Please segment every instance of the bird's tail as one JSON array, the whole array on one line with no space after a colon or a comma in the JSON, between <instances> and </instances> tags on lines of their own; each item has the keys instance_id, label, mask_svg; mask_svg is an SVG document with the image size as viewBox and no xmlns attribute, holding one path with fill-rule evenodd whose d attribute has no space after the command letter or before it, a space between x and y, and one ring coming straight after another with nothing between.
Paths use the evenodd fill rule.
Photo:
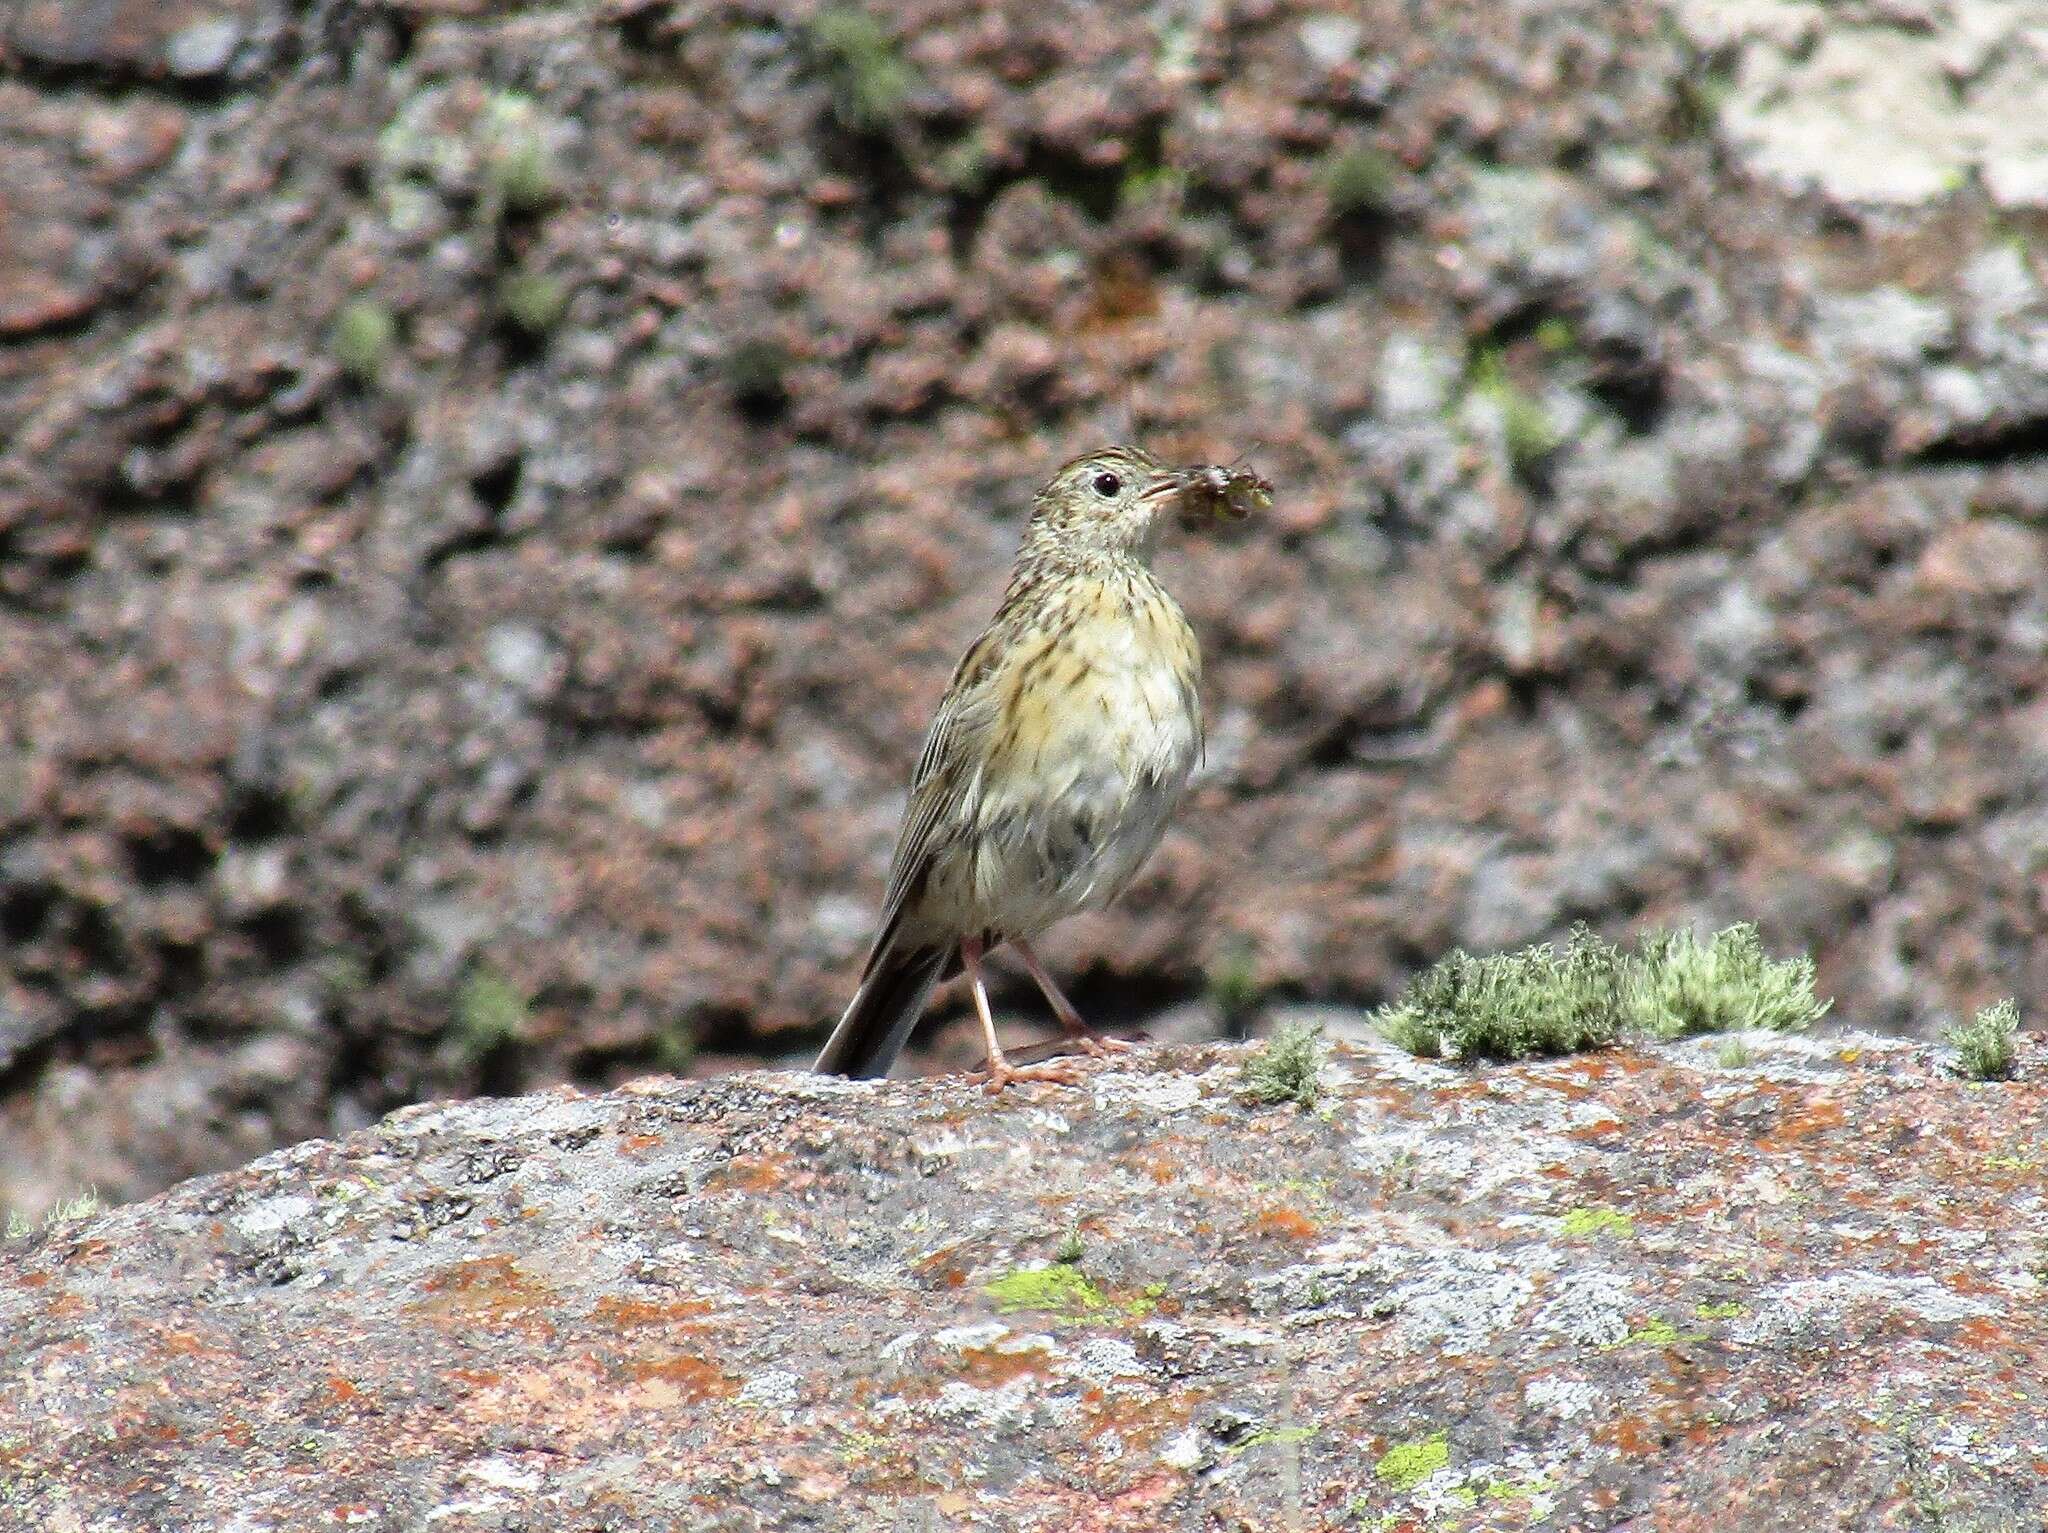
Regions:
<instances>
[{"instance_id":1,"label":"bird's tail","mask_svg":"<svg viewBox=\"0 0 2048 1533\"><path fill-rule=\"evenodd\" d=\"M950 952L944 948L898 949L892 946L875 954L852 1000L817 1059L813 1069L862 1079L885 1076L926 1008L931 993L943 975Z\"/></svg>"}]
</instances>

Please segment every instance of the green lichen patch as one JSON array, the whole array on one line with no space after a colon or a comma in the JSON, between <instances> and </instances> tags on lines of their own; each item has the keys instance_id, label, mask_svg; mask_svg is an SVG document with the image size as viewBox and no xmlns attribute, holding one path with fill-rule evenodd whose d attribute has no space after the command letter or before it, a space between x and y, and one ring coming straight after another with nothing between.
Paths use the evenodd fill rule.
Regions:
<instances>
[{"instance_id":1,"label":"green lichen patch","mask_svg":"<svg viewBox=\"0 0 2048 1533\"><path fill-rule=\"evenodd\" d=\"M1450 1465L1451 1455L1446 1432L1438 1431L1423 1438L1399 1443L1388 1449L1374 1465L1375 1477L1394 1490L1406 1492Z\"/></svg>"},{"instance_id":2,"label":"green lichen patch","mask_svg":"<svg viewBox=\"0 0 2048 1533\"><path fill-rule=\"evenodd\" d=\"M1322 1429L1312 1426L1291 1426L1262 1429L1254 1432L1230 1446L1230 1453L1238 1454L1263 1446L1298 1444L1314 1438Z\"/></svg>"},{"instance_id":3,"label":"green lichen patch","mask_svg":"<svg viewBox=\"0 0 2048 1533\"><path fill-rule=\"evenodd\" d=\"M1609 1351L1638 1346L1662 1347L1708 1339L1705 1332L1681 1332L1670 1322L1661 1318L1653 1318L1631 1331L1619 1341L1610 1344L1602 1349Z\"/></svg>"},{"instance_id":4,"label":"green lichen patch","mask_svg":"<svg viewBox=\"0 0 2048 1533\"><path fill-rule=\"evenodd\" d=\"M1124 1317L1132 1319L1143 1319L1157 1309L1168 1288L1162 1283L1154 1283L1148 1285L1136 1295L1122 1301L1121 1310Z\"/></svg>"},{"instance_id":5,"label":"green lichen patch","mask_svg":"<svg viewBox=\"0 0 2048 1533\"><path fill-rule=\"evenodd\" d=\"M1561 1233L1570 1239L1590 1239L1606 1236L1617 1238L1629 1238L1635 1233L1634 1220L1627 1214L1608 1207L1571 1208L1561 1219Z\"/></svg>"},{"instance_id":6,"label":"green lichen patch","mask_svg":"<svg viewBox=\"0 0 2048 1533\"><path fill-rule=\"evenodd\" d=\"M1732 1301L1703 1302L1696 1305L1694 1312L1697 1317L1704 1320L1724 1320L1738 1318L1748 1312L1746 1306L1739 1302Z\"/></svg>"},{"instance_id":7,"label":"green lichen patch","mask_svg":"<svg viewBox=\"0 0 2048 1533\"><path fill-rule=\"evenodd\" d=\"M1470 393L1490 403L1499 413L1503 441L1510 463L1519 472L1530 473L1561 446L1563 437L1541 400L1516 380L1508 368L1504 354L1497 347L1480 351L1472 365L1469 381Z\"/></svg>"},{"instance_id":8,"label":"green lichen patch","mask_svg":"<svg viewBox=\"0 0 2048 1533\"><path fill-rule=\"evenodd\" d=\"M1518 1479L1503 1476L1490 1479L1480 1485L1479 1490L1482 1497L1488 1500L1507 1503L1537 1501L1550 1495L1558 1487L1555 1476L1547 1472L1538 1472Z\"/></svg>"},{"instance_id":9,"label":"green lichen patch","mask_svg":"<svg viewBox=\"0 0 2048 1533\"><path fill-rule=\"evenodd\" d=\"M1244 1062L1239 1076L1245 1093L1255 1101L1271 1105L1290 1101L1305 1109L1314 1109L1320 1097L1320 1076L1325 1052L1320 1025L1294 1023L1284 1025Z\"/></svg>"},{"instance_id":10,"label":"green lichen patch","mask_svg":"<svg viewBox=\"0 0 2048 1533\"><path fill-rule=\"evenodd\" d=\"M1013 1269L984 1286L983 1292L996 1302L999 1313L1043 1312L1081 1318L1109 1309L1109 1300L1099 1287L1074 1265L1055 1263L1045 1267Z\"/></svg>"},{"instance_id":11,"label":"green lichen patch","mask_svg":"<svg viewBox=\"0 0 2048 1533\"><path fill-rule=\"evenodd\" d=\"M1962 1075L1972 1080L2003 1080L2012 1074L2015 1038L2020 1020L2016 1003L2009 998L1980 1009L1968 1024L1943 1030L1942 1038L1958 1052L1954 1068Z\"/></svg>"}]
</instances>

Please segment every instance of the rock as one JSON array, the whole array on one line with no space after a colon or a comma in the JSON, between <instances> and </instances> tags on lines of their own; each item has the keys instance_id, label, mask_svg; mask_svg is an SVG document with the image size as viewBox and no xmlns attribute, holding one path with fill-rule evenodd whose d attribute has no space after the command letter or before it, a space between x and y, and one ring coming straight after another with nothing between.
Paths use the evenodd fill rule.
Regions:
<instances>
[{"instance_id":1,"label":"rock","mask_svg":"<svg viewBox=\"0 0 2048 1533\"><path fill-rule=\"evenodd\" d=\"M1321 14L1305 18L1297 25L1297 34L1303 50L1317 67L1327 70L1334 69L1353 59L1365 34L1364 25L1353 17L1334 14Z\"/></svg>"},{"instance_id":2,"label":"rock","mask_svg":"<svg viewBox=\"0 0 2048 1533\"><path fill-rule=\"evenodd\" d=\"M2031 1192L2048 1135L2047 1051L2028 1043L2017 1082L1975 1088L1948 1077L1925 1047L1852 1034L1816 1039L1747 1035L1740 1064L1718 1064L1720 1039L1476 1071L1417 1062L1376 1043L1338 1047L1316 1112L1246 1102L1236 1047L1158 1049L1090 1070L1076 1089L871 1084L771 1073L409 1109L340 1142L310 1142L132 1206L13 1238L0 1283L9 1509L23 1527L311 1526L338 1513L362 1526L867 1527L1317 1527L1778 1529L1907 1525L1934 1503L1951 1526L2036 1526L2048 1511L2048 1404L2028 1385L2048 1362L2039 1262L2048 1216Z\"/></svg>"},{"instance_id":3,"label":"rock","mask_svg":"<svg viewBox=\"0 0 2048 1533\"><path fill-rule=\"evenodd\" d=\"M1943 532L1928 544L1918 565L1919 578L1932 589L1967 599L2009 596L2028 590L2033 584L2031 572L2039 567L2044 556L2043 535L2009 521L1964 522Z\"/></svg>"},{"instance_id":4,"label":"rock","mask_svg":"<svg viewBox=\"0 0 2048 1533\"><path fill-rule=\"evenodd\" d=\"M0 126L0 255L0 343L75 324L90 314L114 284L117 263L108 239L94 228L108 213L108 198L77 174L68 156L49 146L27 141ZM29 100L20 89L0 81L0 125L12 110L28 108Z\"/></svg>"},{"instance_id":5,"label":"rock","mask_svg":"<svg viewBox=\"0 0 2048 1533\"><path fill-rule=\"evenodd\" d=\"M191 23L172 35L165 50L165 60L171 74L184 79L209 79L224 72L243 36L242 26L232 17L217 17Z\"/></svg>"},{"instance_id":6,"label":"rock","mask_svg":"<svg viewBox=\"0 0 2048 1533\"><path fill-rule=\"evenodd\" d=\"M1824 302L1814 320L1813 338L1818 345L1852 359L1897 365L1914 363L1950 342L1953 320L1941 305L1922 300L1894 286L1869 292L1833 295Z\"/></svg>"},{"instance_id":7,"label":"rock","mask_svg":"<svg viewBox=\"0 0 2048 1533\"><path fill-rule=\"evenodd\" d=\"M54 71L88 71L118 79L158 80L169 77L192 84L245 76L264 65L282 32L287 8L272 0L95 0L85 5L68 0L32 0L17 11L4 39L23 60L40 69ZM246 58L238 56L254 42Z\"/></svg>"},{"instance_id":8,"label":"rock","mask_svg":"<svg viewBox=\"0 0 2048 1533\"><path fill-rule=\"evenodd\" d=\"M754 6L728 27L687 7L40 0L4 8L0 89L0 846L32 873L0 875L0 1204L28 1210L89 1181L114 1200L415 1099L805 1054L846 1001L878 902L907 772L948 668L997 602L1032 489L1061 457L1116 434L1194 458L1249 456L1281 490L1271 516L1225 537L1169 535L1158 562L1203 640L1210 755L1157 864L1109 912L1056 933L1058 969L1093 1015L1190 1026L1220 965L1303 1003L1386 996L1446 947L1756 915L1775 951L1811 948L1842 1010L1872 1026L1925 1032L1999 994L2048 994L2036 831L2048 818L2037 675L2047 638L2048 296L2024 204L2039 49L2019 5L1673 0L1668 27L1585 0L1379 8L1274 0L1161 33L1140 9L877 3L870 64L913 87L857 135L799 8ZM528 1002L527 1025L485 1058L458 1037L464 986L483 973ZM536 276L575 300L540 333L508 325L502 294ZM975 1046L955 988L910 1069ZM1042 1026L1026 982L1000 958L1004 1001Z\"/></svg>"},{"instance_id":9,"label":"rock","mask_svg":"<svg viewBox=\"0 0 2048 1533\"><path fill-rule=\"evenodd\" d=\"M539 698L551 691L562 667L555 646L547 635L528 625L507 623L494 627L484 635L484 658L491 671L528 698Z\"/></svg>"},{"instance_id":10,"label":"rock","mask_svg":"<svg viewBox=\"0 0 2048 1533\"><path fill-rule=\"evenodd\" d=\"M1977 173L1999 205L2016 208L2048 206L2048 131L2032 106L2048 89L2048 57L2033 9L1989 0L1953 0L1931 7L1882 8L1828 25L1822 9L1796 0L1685 0L1675 9L1681 24L1704 45L1738 50L1734 89L1719 114L1720 126L1759 169L1792 185L1810 185L1843 202L1906 206L1947 195Z\"/></svg>"}]
</instances>

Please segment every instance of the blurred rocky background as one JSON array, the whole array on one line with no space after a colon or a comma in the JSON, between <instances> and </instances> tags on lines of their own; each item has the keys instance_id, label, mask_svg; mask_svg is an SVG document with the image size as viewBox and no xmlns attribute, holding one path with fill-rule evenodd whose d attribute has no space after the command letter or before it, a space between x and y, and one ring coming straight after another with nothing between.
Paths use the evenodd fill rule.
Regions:
<instances>
[{"instance_id":1,"label":"blurred rocky background","mask_svg":"<svg viewBox=\"0 0 2048 1533\"><path fill-rule=\"evenodd\" d=\"M1242 534L1177 539L1160 560L1204 636L1209 762L1162 854L1121 908L1045 944L1095 1019L1186 1035L1242 1026L1269 997L1370 1004L1454 944L1486 950L1591 925L1754 919L1777 949L1811 948L1846 1020L1921 1033L1996 996L2048 990L2048 6L2011 0L1060 4L405 0L19 0L0 7L0 1203L30 1212L89 1183L114 1200L426 1097L803 1056L844 1001L868 936L910 757L955 654L993 608L1031 489L1058 458L1113 437L1186 458L1252 457L1280 488L1273 514ZM946 1061L961 1012L948 1003L927 1061Z\"/></svg>"}]
</instances>

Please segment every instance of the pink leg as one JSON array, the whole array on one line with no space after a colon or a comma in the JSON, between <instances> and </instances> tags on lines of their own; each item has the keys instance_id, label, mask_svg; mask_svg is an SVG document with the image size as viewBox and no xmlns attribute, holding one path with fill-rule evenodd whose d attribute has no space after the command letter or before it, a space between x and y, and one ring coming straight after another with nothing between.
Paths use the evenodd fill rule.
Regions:
<instances>
[{"instance_id":1,"label":"pink leg","mask_svg":"<svg viewBox=\"0 0 2048 1533\"><path fill-rule=\"evenodd\" d=\"M986 1077L989 1090L999 1090L1014 1081L1044 1081L1062 1084L1075 1084L1077 1079L1072 1061L1057 1061L1022 1067L1010 1066L999 1045L981 972L981 960L985 951L983 943L976 938L962 941L960 949L963 967L968 977L978 1017L983 1030L987 1052Z\"/></svg>"},{"instance_id":2,"label":"pink leg","mask_svg":"<svg viewBox=\"0 0 2048 1533\"><path fill-rule=\"evenodd\" d=\"M1039 987L1064 1030L1079 1037L1083 1051L1092 1055L1128 1051L1132 1045L1122 1040L1109 1038L1088 1027L1076 1009L1059 988L1027 942L1012 937L1010 942L1029 973Z\"/></svg>"}]
</instances>

